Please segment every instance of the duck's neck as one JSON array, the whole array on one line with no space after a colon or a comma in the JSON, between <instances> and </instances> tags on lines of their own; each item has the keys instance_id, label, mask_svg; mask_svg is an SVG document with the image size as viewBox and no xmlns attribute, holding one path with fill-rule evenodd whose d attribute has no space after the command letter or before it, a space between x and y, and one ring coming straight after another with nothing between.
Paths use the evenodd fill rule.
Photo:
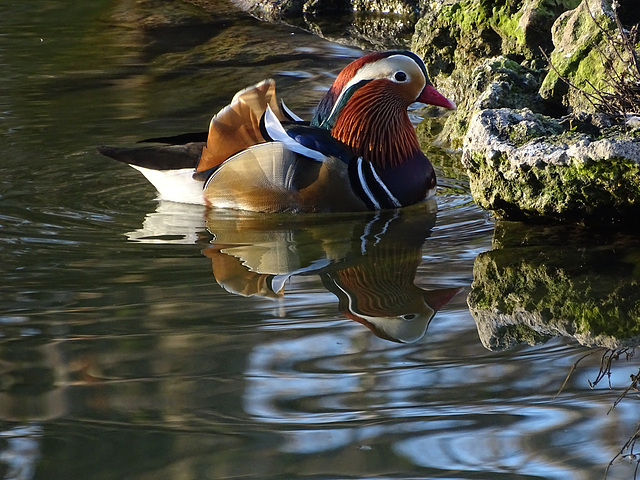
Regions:
<instances>
[{"instance_id":1,"label":"duck's neck","mask_svg":"<svg viewBox=\"0 0 640 480\"><path fill-rule=\"evenodd\" d=\"M361 157L375 166L381 168L396 167L401 165L407 159L414 158L420 149L416 134L407 113L407 105L393 95L381 92L379 86L371 89L368 85L359 89L342 109L331 131L332 136L350 147L356 156Z\"/></svg>"}]
</instances>

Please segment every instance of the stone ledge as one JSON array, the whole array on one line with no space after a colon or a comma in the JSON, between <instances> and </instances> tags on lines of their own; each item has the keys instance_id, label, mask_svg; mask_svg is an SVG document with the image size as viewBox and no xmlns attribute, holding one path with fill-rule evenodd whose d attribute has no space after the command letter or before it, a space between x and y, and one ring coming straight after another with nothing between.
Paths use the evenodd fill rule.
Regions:
<instances>
[{"instance_id":1,"label":"stone ledge","mask_svg":"<svg viewBox=\"0 0 640 480\"><path fill-rule=\"evenodd\" d=\"M615 223L640 215L640 136L638 131L625 132L622 128L603 130L598 134L569 130L559 121L527 110L491 109L481 111L472 117L464 143L462 162L469 172L471 192L479 206L495 212L498 217L512 219L546 219L580 221L589 224Z\"/></svg>"}]
</instances>

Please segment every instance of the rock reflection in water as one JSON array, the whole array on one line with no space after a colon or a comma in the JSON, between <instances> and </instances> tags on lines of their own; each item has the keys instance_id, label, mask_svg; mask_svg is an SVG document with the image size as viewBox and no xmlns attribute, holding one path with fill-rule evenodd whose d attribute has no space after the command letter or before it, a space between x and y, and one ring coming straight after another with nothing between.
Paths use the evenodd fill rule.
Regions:
<instances>
[{"instance_id":1,"label":"rock reflection in water","mask_svg":"<svg viewBox=\"0 0 640 480\"><path fill-rule=\"evenodd\" d=\"M543 226L504 221L497 223L493 240L493 249L477 256L474 263L472 288L468 298L470 311L475 320L481 342L488 350L505 350L523 343L532 345L546 342L553 337L563 336L574 339L580 344L594 349L574 362L557 396L562 391L580 362L592 353L603 352L599 371L596 376L588 380L590 387L595 388L602 379L608 378L610 387L614 360L632 358L634 350L640 343L640 259L638 255L638 241L636 235L600 230L587 230L568 225ZM606 471L619 459L637 461L637 454L634 450L640 428L635 431L610 462ZM637 390L639 373L631 376L631 383L618 397L610 408L609 413L627 396L628 392Z\"/></svg>"},{"instance_id":2,"label":"rock reflection in water","mask_svg":"<svg viewBox=\"0 0 640 480\"><path fill-rule=\"evenodd\" d=\"M345 316L366 326L381 338L402 343L414 342L423 337L435 313L450 301L462 289L448 288L427 291L414 284L417 269L422 260L422 247L435 222L435 205L426 203L409 209L378 212L365 215L319 216L286 216L223 212L211 209L207 216L207 227L215 237L211 245L202 252L212 261L213 273L218 283L229 292L240 295L277 298L284 294L288 280L296 276L318 275L327 289L338 297L340 310Z\"/></svg>"},{"instance_id":3,"label":"rock reflection in water","mask_svg":"<svg viewBox=\"0 0 640 480\"><path fill-rule=\"evenodd\" d=\"M494 236L493 250L479 255L474 262L474 279L468 303L484 346L492 350L509 348L519 343L541 343L554 336L571 336L584 346L613 348L640 345L640 260L637 256L638 246L637 236L613 232L581 230L565 226L530 226L514 222L498 222Z\"/></svg>"}]
</instances>

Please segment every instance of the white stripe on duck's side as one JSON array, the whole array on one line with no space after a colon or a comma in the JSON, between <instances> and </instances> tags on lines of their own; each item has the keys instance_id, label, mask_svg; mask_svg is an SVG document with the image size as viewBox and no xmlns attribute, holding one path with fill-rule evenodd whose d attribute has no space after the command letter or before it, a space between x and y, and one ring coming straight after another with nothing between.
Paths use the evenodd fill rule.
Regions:
<instances>
[{"instance_id":1,"label":"white stripe on duck's side","mask_svg":"<svg viewBox=\"0 0 640 480\"><path fill-rule=\"evenodd\" d=\"M193 179L194 168L189 168L170 170L155 170L131 164L130 166L139 171L152 183L159 193L159 199L163 200L201 205L205 205L203 194L203 188L204 182Z\"/></svg>"},{"instance_id":2,"label":"white stripe on duck's side","mask_svg":"<svg viewBox=\"0 0 640 480\"><path fill-rule=\"evenodd\" d=\"M376 210L380 210L380 205L370 189L364 176L363 165L363 160L361 156L357 160L357 165L358 179L365 194L373 205Z\"/></svg>"},{"instance_id":3,"label":"white stripe on duck's side","mask_svg":"<svg viewBox=\"0 0 640 480\"><path fill-rule=\"evenodd\" d=\"M393 206L397 208L402 207L402 205L394 195L390 191L379 176L374 167L370 162L369 165L370 169L376 181L381 187L387 196L389 201Z\"/></svg>"},{"instance_id":4,"label":"white stripe on duck's side","mask_svg":"<svg viewBox=\"0 0 640 480\"><path fill-rule=\"evenodd\" d=\"M382 201L387 209L386 205L390 205L394 208L399 208L403 206L400 202L391 192L379 176L372 164L364 161L361 156L357 160L357 167L358 179L365 194L376 210L382 209L381 204ZM378 199L373 192L372 187L378 186L386 196L386 198ZM369 173L370 172L375 182L375 185L370 186L365 175L365 167Z\"/></svg>"}]
</instances>

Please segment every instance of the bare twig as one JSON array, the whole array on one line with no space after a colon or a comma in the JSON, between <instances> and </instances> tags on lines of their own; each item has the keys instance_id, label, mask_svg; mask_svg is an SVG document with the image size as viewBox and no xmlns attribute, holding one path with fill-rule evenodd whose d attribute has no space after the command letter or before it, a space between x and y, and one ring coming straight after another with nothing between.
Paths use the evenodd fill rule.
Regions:
<instances>
[{"instance_id":1,"label":"bare twig","mask_svg":"<svg viewBox=\"0 0 640 480\"><path fill-rule=\"evenodd\" d=\"M620 394L612 406L607 413L608 415L625 397L629 391L634 390L638 390L640 379L640 368L636 375L630 374L631 382L629 386Z\"/></svg>"},{"instance_id":2,"label":"bare twig","mask_svg":"<svg viewBox=\"0 0 640 480\"><path fill-rule=\"evenodd\" d=\"M592 355L598 351L594 350L587 353L574 362L571 368L559 390L555 395L553 398L554 399L558 397L564 389L573 373L577 368L578 364L584 359Z\"/></svg>"},{"instance_id":3,"label":"bare twig","mask_svg":"<svg viewBox=\"0 0 640 480\"><path fill-rule=\"evenodd\" d=\"M636 466L634 470L634 480L637 478L638 470L640 466L640 455L634 452L635 443L640 437L640 423L639 423L634 434L633 434L621 449L619 453L615 455L609 463L605 471L605 480L611 467L617 459L626 459L633 462L634 461L636 462Z\"/></svg>"},{"instance_id":4,"label":"bare twig","mask_svg":"<svg viewBox=\"0 0 640 480\"><path fill-rule=\"evenodd\" d=\"M627 359L633 356L634 350L632 347L624 347L616 349L607 349L604 353L601 360L599 373L594 381L587 380L592 389L606 376L608 380L610 390L611 388L611 384L610 379L612 362L619 359L621 355L625 354Z\"/></svg>"}]
</instances>

